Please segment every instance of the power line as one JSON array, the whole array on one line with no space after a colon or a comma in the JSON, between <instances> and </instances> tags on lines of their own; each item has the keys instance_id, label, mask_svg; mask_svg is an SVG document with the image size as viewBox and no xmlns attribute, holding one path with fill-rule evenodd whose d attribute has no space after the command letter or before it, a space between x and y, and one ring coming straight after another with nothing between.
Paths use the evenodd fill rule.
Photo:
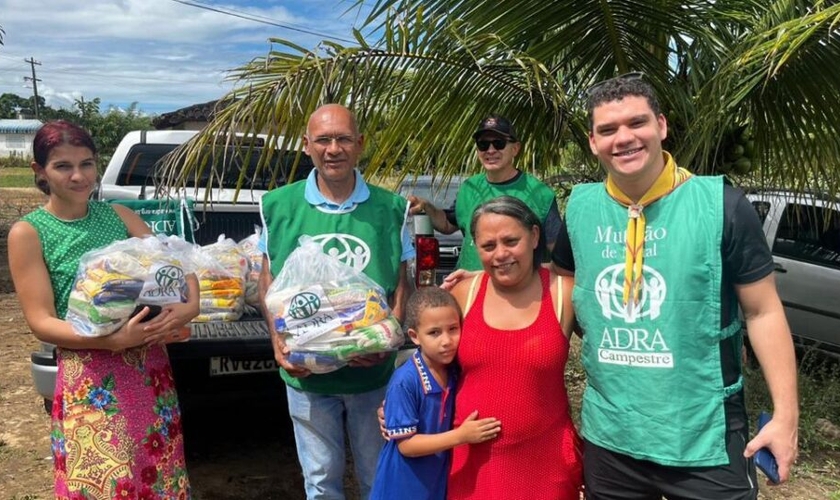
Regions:
<instances>
[{"instance_id":1,"label":"power line","mask_svg":"<svg viewBox=\"0 0 840 500\"><path fill-rule=\"evenodd\" d=\"M171 0L174 2L189 6L223 14L255 22L283 28L294 31L333 40L351 43L356 43L356 40L346 38L297 27L261 16L257 16L243 13L229 9L223 9L206 5L196 2L185 0Z\"/></svg>"},{"instance_id":2,"label":"power line","mask_svg":"<svg viewBox=\"0 0 840 500\"><path fill-rule=\"evenodd\" d=\"M16 63L20 64L20 59L16 57L12 57L4 55L0 55L0 59L5 59L16 62Z\"/></svg>"}]
</instances>

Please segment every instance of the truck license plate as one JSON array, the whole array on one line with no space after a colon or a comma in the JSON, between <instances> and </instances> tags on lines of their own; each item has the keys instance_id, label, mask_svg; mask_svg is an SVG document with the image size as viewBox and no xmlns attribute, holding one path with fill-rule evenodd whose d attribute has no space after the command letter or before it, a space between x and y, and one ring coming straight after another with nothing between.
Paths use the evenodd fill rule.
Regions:
<instances>
[{"instance_id":1,"label":"truck license plate","mask_svg":"<svg viewBox=\"0 0 840 500\"><path fill-rule=\"evenodd\" d=\"M279 366L275 360L250 360L234 359L227 357L210 357L210 376L218 376L238 374L278 371Z\"/></svg>"}]
</instances>

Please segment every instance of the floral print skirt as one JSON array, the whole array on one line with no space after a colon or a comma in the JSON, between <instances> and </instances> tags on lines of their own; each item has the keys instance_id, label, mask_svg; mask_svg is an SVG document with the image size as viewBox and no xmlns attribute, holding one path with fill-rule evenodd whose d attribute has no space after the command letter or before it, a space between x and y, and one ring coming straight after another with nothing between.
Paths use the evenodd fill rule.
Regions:
<instances>
[{"instance_id":1,"label":"floral print skirt","mask_svg":"<svg viewBox=\"0 0 840 500\"><path fill-rule=\"evenodd\" d=\"M157 499L190 499L190 489L185 463L181 418L172 372L164 346L151 346L130 349L120 353L101 350L78 350L58 349L58 374L52 414L51 444L55 470L56 499Z\"/></svg>"}]
</instances>

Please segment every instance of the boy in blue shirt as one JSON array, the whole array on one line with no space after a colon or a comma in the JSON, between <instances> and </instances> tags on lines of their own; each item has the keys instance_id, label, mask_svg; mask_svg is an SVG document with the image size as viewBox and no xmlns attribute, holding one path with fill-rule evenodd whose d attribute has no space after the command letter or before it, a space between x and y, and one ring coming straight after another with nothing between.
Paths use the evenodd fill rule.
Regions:
<instances>
[{"instance_id":1,"label":"boy in blue shirt","mask_svg":"<svg viewBox=\"0 0 840 500\"><path fill-rule=\"evenodd\" d=\"M483 442L496 437L500 431L500 422L494 418L477 419L477 412L473 412L458 429L451 429L454 406L454 393L457 371L454 361L460 338L462 319L460 307L450 293L435 287L420 288L409 298L406 308L406 328L412 341L419 347L412 357L394 372L387 388L385 411L385 431L389 439L379 456L371 500L441 500L445 499L450 457L449 450L459 444Z\"/></svg>"}]
</instances>

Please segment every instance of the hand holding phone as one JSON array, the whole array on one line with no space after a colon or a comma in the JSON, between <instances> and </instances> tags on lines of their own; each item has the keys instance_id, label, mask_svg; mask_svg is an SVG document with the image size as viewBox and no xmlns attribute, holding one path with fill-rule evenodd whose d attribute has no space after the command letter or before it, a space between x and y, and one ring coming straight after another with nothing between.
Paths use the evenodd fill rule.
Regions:
<instances>
[{"instance_id":1,"label":"hand holding phone","mask_svg":"<svg viewBox=\"0 0 840 500\"><path fill-rule=\"evenodd\" d=\"M132 318L141 312L145 307L149 307L149 311L147 315L139 323L144 323L154 318L159 315L162 311L162 307L158 305L144 304L138 304L133 311L129 317Z\"/></svg>"},{"instance_id":2,"label":"hand holding phone","mask_svg":"<svg viewBox=\"0 0 840 500\"><path fill-rule=\"evenodd\" d=\"M778 470L778 465L774 456L770 450L766 447L763 447L756 452L754 456L756 465L767 477L772 484L780 484L780 478ZM771 416L766 412L762 411L759 415L758 420L758 432L771 420Z\"/></svg>"}]
</instances>

